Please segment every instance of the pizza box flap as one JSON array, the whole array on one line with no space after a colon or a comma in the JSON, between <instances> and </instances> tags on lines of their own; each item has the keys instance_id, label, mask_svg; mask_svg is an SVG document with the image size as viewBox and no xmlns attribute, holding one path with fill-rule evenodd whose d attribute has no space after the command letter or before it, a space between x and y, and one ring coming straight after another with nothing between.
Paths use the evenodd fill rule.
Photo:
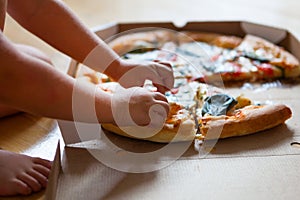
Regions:
<instances>
[{"instance_id":1,"label":"pizza box flap","mask_svg":"<svg viewBox=\"0 0 300 200\"><path fill-rule=\"evenodd\" d=\"M92 29L96 34L104 40L110 38L116 34L136 29L136 31L141 31L144 27L146 30L158 28L169 29L177 31L197 31L217 33L223 34L234 35L242 37L247 34L251 34L268 39L270 41L276 44L280 43L284 38L289 37L289 33L287 30L270 26L262 25L254 23L242 21L222 21L224 22L216 21L207 21L203 22L188 22L182 26L178 26L172 22L142 23L110 23L99 26Z\"/></svg>"},{"instance_id":2,"label":"pizza box flap","mask_svg":"<svg viewBox=\"0 0 300 200\"><path fill-rule=\"evenodd\" d=\"M85 123L78 122L74 122L62 120L58 120L58 125L60 129L65 146L66 145L74 144L92 140L99 139L100 139L101 131L101 125L99 124Z\"/></svg>"},{"instance_id":3,"label":"pizza box flap","mask_svg":"<svg viewBox=\"0 0 300 200\"><path fill-rule=\"evenodd\" d=\"M122 172L106 166L97 160L85 149L70 148L66 146L64 153L59 176L55 193L55 199L119 199L195 199L240 199L241 195L245 199L292 199L300 195L300 191L298 188L299 179L300 155L271 156L267 157L260 156L252 157L224 158L189 160L179 160L165 168L157 171L146 173L130 173ZM48 185L48 190L52 189L52 185Z\"/></svg>"},{"instance_id":4,"label":"pizza box flap","mask_svg":"<svg viewBox=\"0 0 300 200\"><path fill-rule=\"evenodd\" d=\"M61 171L61 155L60 142L58 142L54 159L52 163L51 173L50 173L46 191L45 194L45 199L48 200L52 200L56 199L57 185L59 181L59 175Z\"/></svg>"},{"instance_id":5,"label":"pizza box flap","mask_svg":"<svg viewBox=\"0 0 300 200\"><path fill-rule=\"evenodd\" d=\"M106 40L117 34L131 30L139 31L159 28L175 30L176 31L198 31L216 33L239 36L243 37L247 34L251 34L268 39L271 42L285 46L289 44L280 43L285 39L291 35L287 30L279 28L248 22L242 21L226 21L222 22L216 21L206 21L204 22L188 22L182 26L178 26L171 22L145 23L110 23L95 27L93 30L98 36L104 40Z\"/></svg>"}]
</instances>

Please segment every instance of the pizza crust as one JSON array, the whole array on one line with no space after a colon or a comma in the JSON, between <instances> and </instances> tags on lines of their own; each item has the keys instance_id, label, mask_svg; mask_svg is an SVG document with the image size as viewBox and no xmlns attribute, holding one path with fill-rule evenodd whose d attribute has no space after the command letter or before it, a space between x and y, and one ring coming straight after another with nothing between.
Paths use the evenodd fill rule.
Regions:
<instances>
[{"instance_id":1,"label":"pizza crust","mask_svg":"<svg viewBox=\"0 0 300 200\"><path fill-rule=\"evenodd\" d=\"M237 119L237 117L223 116L223 119L213 119L209 120L204 118L203 121L208 120L201 126L201 132L203 136L207 139L228 138L228 137L241 136L250 134L269 129L273 127L277 126L283 123L293 115L290 108L282 104L274 105L256 106L252 105L246 107L241 110L242 112Z\"/></svg>"},{"instance_id":2,"label":"pizza crust","mask_svg":"<svg viewBox=\"0 0 300 200\"><path fill-rule=\"evenodd\" d=\"M131 51L137 50L140 49L153 49L162 47L166 42L171 41L176 41L176 35L174 32L165 30L154 30L152 31L140 32L128 34L119 37L110 42L109 41L109 46L119 55L123 55Z\"/></svg>"},{"instance_id":3,"label":"pizza crust","mask_svg":"<svg viewBox=\"0 0 300 200\"><path fill-rule=\"evenodd\" d=\"M204 42L209 44L218 46L219 47L232 49L236 47L242 42L242 38L235 36L230 36L214 33L205 32L201 32L183 31L185 32L180 32L177 37L178 38L178 42L179 44L197 41L200 42Z\"/></svg>"},{"instance_id":4,"label":"pizza crust","mask_svg":"<svg viewBox=\"0 0 300 200\"><path fill-rule=\"evenodd\" d=\"M135 129L135 127L126 127L122 130L122 129L117 126L113 124L102 124L102 128L116 134L127 137L141 140L145 140L154 142L163 143L176 142L191 141L195 139L196 133L195 125L194 121L193 121L189 119L181 123L181 125L173 129L168 128L164 127L163 129L153 136L148 138L140 138L134 137L124 131L122 131L126 129L130 130L130 128Z\"/></svg>"},{"instance_id":5,"label":"pizza crust","mask_svg":"<svg viewBox=\"0 0 300 200\"><path fill-rule=\"evenodd\" d=\"M228 48L232 49L238 46L241 42L242 38L235 36L230 36L213 33L201 32L188 32L190 31L182 32L178 32L167 30L153 30L151 31L139 32L123 35L109 42L109 46L119 55L123 55L131 51L142 49L155 49L163 47L164 44L168 42L173 42L177 44L187 43L197 41L201 42L205 42L209 44L224 48Z\"/></svg>"},{"instance_id":6,"label":"pizza crust","mask_svg":"<svg viewBox=\"0 0 300 200\"><path fill-rule=\"evenodd\" d=\"M147 138L138 138L131 135L125 132L117 126L112 124L102 124L102 127L106 130L119 135L131 138L140 139L154 142L165 143L174 142L191 141L196 138L208 140L215 139L220 139L239 136L247 135L255 133L272 128L284 123L288 119L293 115L290 108L282 104L274 105L257 106L251 105L241 109L242 113L241 113L239 118L232 116L206 117L203 118L203 123L201 127L201 135L196 135L195 123L191 120L186 120L178 127L171 129L165 127L159 132L155 135L151 137ZM126 127L125 128L130 130L130 127ZM133 129L136 127L131 127Z\"/></svg>"}]
</instances>

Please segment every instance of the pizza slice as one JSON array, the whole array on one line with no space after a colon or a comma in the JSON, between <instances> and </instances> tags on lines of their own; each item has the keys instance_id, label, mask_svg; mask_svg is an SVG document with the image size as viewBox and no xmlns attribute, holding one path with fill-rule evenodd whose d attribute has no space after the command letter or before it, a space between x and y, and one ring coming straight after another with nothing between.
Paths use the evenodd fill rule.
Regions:
<instances>
[{"instance_id":1,"label":"pizza slice","mask_svg":"<svg viewBox=\"0 0 300 200\"><path fill-rule=\"evenodd\" d=\"M179 32L174 32L166 30L155 30L151 31L141 32L120 36L108 44L125 59L150 60L158 60L171 62L175 73L175 77L184 77L211 84L222 81L227 82L246 81L255 82L261 80L272 80L282 78L291 78L300 76L300 67L299 62L296 57L281 47L274 44L262 38L251 35L247 35L243 38L235 36L215 33L187 31Z\"/></svg>"},{"instance_id":2,"label":"pizza slice","mask_svg":"<svg viewBox=\"0 0 300 200\"><path fill-rule=\"evenodd\" d=\"M271 105L255 105L251 104L249 100L241 98L237 100L237 106L233 106L233 108L228 110L225 114L215 115L207 114L200 118L199 124L201 124L200 129L201 134L196 137L203 139L215 139L224 138L247 135L269 129L279 125L283 123L293 115L290 108L285 105L281 104Z\"/></svg>"},{"instance_id":3,"label":"pizza slice","mask_svg":"<svg viewBox=\"0 0 300 200\"><path fill-rule=\"evenodd\" d=\"M277 66L275 61L271 62L263 58L254 57L252 53L245 53L246 51L239 49L245 43L244 39L241 44L233 49L225 48L207 43L201 42L182 43L177 50L178 54L185 58L188 62L186 63L192 68L196 69L198 72L194 78L196 80L212 84L222 81L225 82L248 81L253 82L260 80L265 80L281 78L290 78L293 76L285 74L288 74L294 73L295 78L300 75L295 72L298 70L299 66L295 64L294 67L287 67L292 71L288 72L283 70L282 67Z\"/></svg>"},{"instance_id":4,"label":"pizza slice","mask_svg":"<svg viewBox=\"0 0 300 200\"><path fill-rule=\"evenodd\" d=\"M138 138L131 135L130 130L135 131L136 127L119 127L113 124L101 124L104 129L122 136L162 143L189 141L196 139L212 139L225 138L246 135L255 133L272 128L281 124L291 117L292 114L290 108L283 104L273 105L253 105L250 99L241 96L234 98L215 87L196 82L191 82L186 85L181 85L176 93L168 92L166 95L169 101L170 111L162 129L156 134L147 138ZM113 84L103 84L100 86L105 91L113 93Z\"/></svg>"},{"instance_id":5,"label":"pizza slice","mask_svg":"<svg viewBox=\"0 0 300 200\"><path fill-rule=\"evenodd\" d=\"M202 99L200 96L210 93L206 84L194 82L189 83L184 81L184 83L180 83L176 91L170 91L165 94L169 102L170 110L166 120L165 120L163 128L158 133L151 137L145 138L137 138L133 136L132 132L136 131L136 127L119 127L113 124L101 124L104 129L122 136L162 143L175 142L186 141L190 141L194 140L197 130L196 122L194 114L196 104L195 99L198 94L198 99ZM113 94L118 83L114 82L97 85L105 91ZM150 82L146 82L144 87L152 91L154 86ZM215 87L215 92L219 92L219 89Z\"/></svg>"},{"instance_id":6,"label":"pizza slice","mask_svg":"<svg viewBox=\"0 0 300 200\"><path fill-rule=\"evenodd\" d=\"M164 143L175 142L190 141L194 140L197 131L195 126L195 122L193 116L182 105L172 102L170 105L170 111L162 129L159 132L152 136L147 138L143 138L141 134L141 138L134 137L129 130L136 131L136 127L119 127L113 124L101 124L104 129L116 134L127 137L136 139L140 139L155 142Z\"/></svg>"},{"instance_id":7,"label":"pizza slice","mask_svg":"<svg viewBox=\"0 0 300 200\"><path fill-rule=\"evenodd\" d=\"M250 35L246 35L242 42L235 49L240 52L242 56L247 57L259 63L267 63L277 68L282 71L282 77L289 78L294 77L298 77L300 74L300 67L299 62L296 57L284 49L262 38L256 36Z\"/></svg>"}]
</instances>

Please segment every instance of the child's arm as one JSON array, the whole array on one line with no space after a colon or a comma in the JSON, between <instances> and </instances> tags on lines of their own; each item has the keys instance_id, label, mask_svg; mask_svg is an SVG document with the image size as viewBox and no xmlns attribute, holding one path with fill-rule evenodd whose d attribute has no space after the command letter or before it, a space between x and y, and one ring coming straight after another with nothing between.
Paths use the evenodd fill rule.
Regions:
<instances>
[{"instance_id":1,"label":"child's arm","mask_svg":"<svg viewBox=\"0 0 300 200\"><path fill-rule=\"evenodd\" d=\"M84 121L95 122L90 115L94 114L98 115L96 120L102 123L114 123L112 111L111 100L112 96L99 90L95 91L94 85L86 83L82 84L76 84L76 94L83 99L73 108L72 106L73 100L75 80L63 73L53 68L51 64L45 61L21 52L10 41L6 39L0 30L0 104L4 104L30 113L53 118L69 120L73 120L73 109L87 108L86 102L95 102L95 113L89 113L83 112L75 119L78 121ZM149 92L145 90L140 90L138 94L134 94L128 103L130 107L135 108L130 110L134 121L140 125L145 125L150 122L148 114L149 110L152 105L159 105L163 106L165 111L168 112L167 102L159 94ZM131 94L129 90L124 90L124 93L119 96L121 100L125 97ZM132 125L130 121L123 121L124 125ZM122 106L123 101L117 101L117 105Z\"/></svg>"},{"instance_id":2,"label":"child's arm","mask_svg":"<svg viewBox=\"0 0 300 200\"><path fill-rule=\"evenodd\" d=\"M136 67L136 64L131 64L121 60L119 56L112 50L99 38L82 24L78 19L61 1L53 0L28 0L24 1L16 0L8 0L8 8L9 14L28 30L62 52L98 71L104 72L116 80L118 80L129 70ZM139 84L146 79L150 79L154 82L165 86L169 89L173 87L173 76L171 68L169 66L157 63L142 64L145 68L142 74L131 73L134 78L127 78L127 80L122 82L132 82L127 85L131 86L136 82ZM160 87L161 91L163 91L164 87Z\"/></svg>"},{"instance_id":3,"label":"child's arm","mask_svg":"<svg viewBox=\"0 0 300 200\"><path fill-rule=\"evenodd\" d=\"M49 117L72 120L72 94L74 82L74 79L60 72L48 63L24 53L20 51L8 40L4 37L2 32L0 32L0 101L4 104L28 112ZM108 104L110 99L103 94L100 104ZM100 121L111 121L111 119L108 111L106 110L108 119L101 118ZM82 92L87 91L91 92L94 89L90 87L86 87Z\"/></svg>"}]
</instances>

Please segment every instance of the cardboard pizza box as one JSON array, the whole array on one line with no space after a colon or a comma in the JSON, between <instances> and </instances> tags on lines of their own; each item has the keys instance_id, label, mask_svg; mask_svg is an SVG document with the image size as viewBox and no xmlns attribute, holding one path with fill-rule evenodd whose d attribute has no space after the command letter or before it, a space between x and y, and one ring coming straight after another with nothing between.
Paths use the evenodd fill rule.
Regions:
<instances>
[{"instance_id":1,"label":"cardboard pizza box","mask_svg":"<svg viewBox=\"0 0 300 200\"><path fill-rule=\"evenodd\" d=\"M300 164L300 113L299 95L300 85L292 84L287 87L277 87L264 90L250 90L232 89L232 93L243 93L258 101L271 101L275 103L284 103L291 107L294 116L284 124L269 130L248 136L224 139L200 146L196 143L161 144L125 138L103 131L98 124L89 124L58 121L63 140L58 146L46 194L46 199L161 199L297 199L300 195L299 185L300 181ZM159 27L170 29L177 31L186 30L213 32L243 36L247 34L253 34L267 39L284 47L300 59L300 42L287 30L246 22L233 21L235 22L189 22L185 26L177 27L172 23L115 23L97 27L94 32L104 40L116 34L133 29ZM79 70L87 70L73 59L69 67L69 74L74 77Z\"/></svg>"}]
</instances>

